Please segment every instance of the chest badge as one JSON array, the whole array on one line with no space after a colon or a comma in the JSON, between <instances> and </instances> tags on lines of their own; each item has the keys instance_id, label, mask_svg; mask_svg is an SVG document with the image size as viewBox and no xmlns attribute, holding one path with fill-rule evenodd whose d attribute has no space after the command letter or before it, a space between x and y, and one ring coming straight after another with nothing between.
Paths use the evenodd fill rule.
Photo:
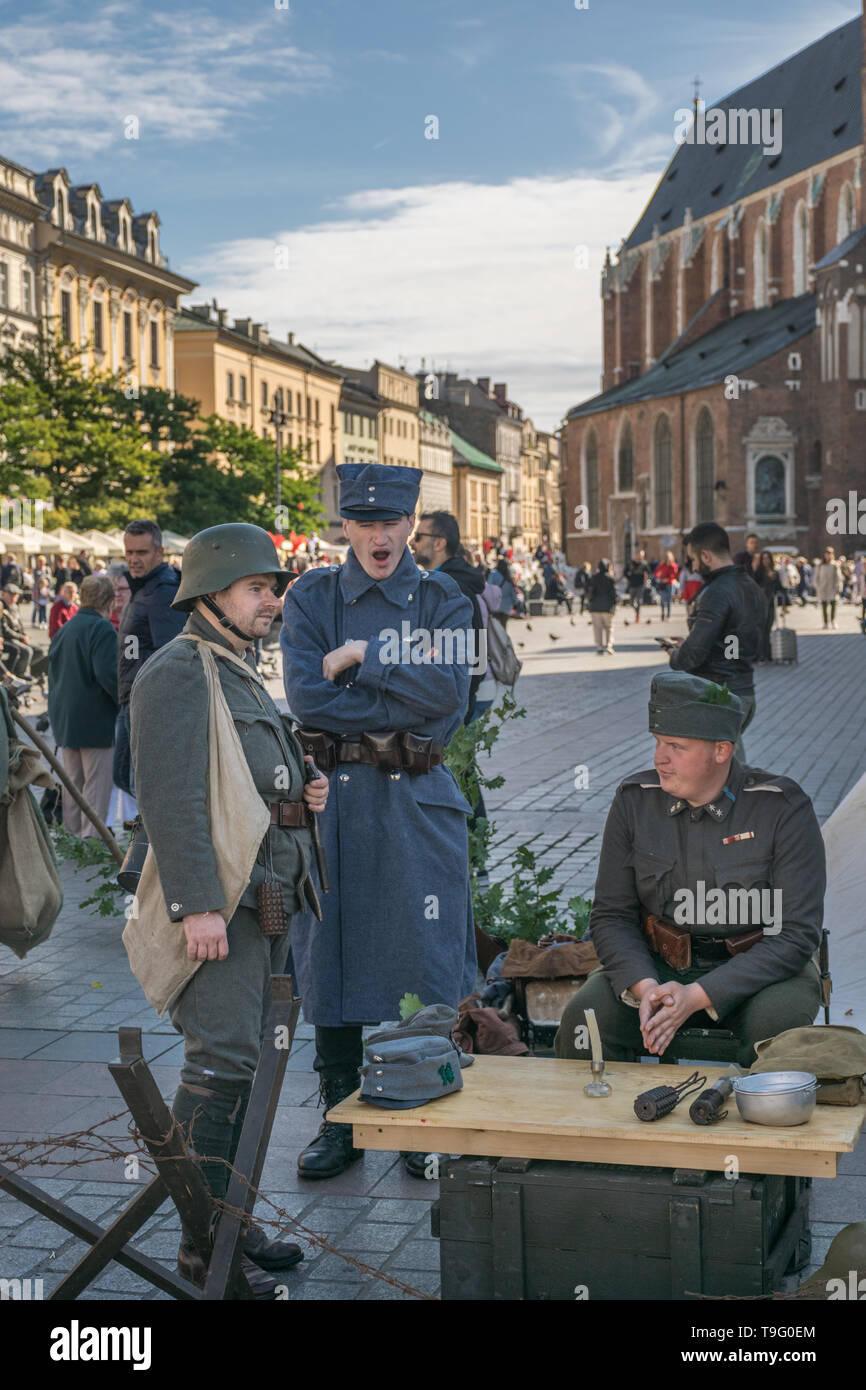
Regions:
<instances>
[{"instance_id":1,"label":"chest badge","mask_svg":"<svg viewBox=\"0 0 866 1390\"><path fill-rule=\"evenodd\" d=\"M722 842L723 845L729 845L743 841L747 841L755 838L755 831L747 831L724 838Z\"/></svg>"}]
</instances>

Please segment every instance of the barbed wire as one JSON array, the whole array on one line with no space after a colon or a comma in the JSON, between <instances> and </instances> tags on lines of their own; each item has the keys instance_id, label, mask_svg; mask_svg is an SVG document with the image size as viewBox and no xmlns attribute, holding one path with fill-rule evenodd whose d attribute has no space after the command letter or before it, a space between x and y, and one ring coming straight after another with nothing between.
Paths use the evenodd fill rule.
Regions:
<instances>
[{"instance_id":1,"label":"barbed wire","mask_svg":"<svg viewBox=\"0 0 866 1390\"><path fill-rule=\"evenodd\" d=\"M158 1174L160 1159L153 1156L145 1147L141 1133L124 1110L98 1121L88 1129L43 1138L0 1142L0 1161L13 1173L28 1166L73 1168L108 1159L126 1162L134 1156L140 1170L152 1177ZM263 1223L281 1234L297 1234L308 1243L356 1268L365 1276L387 1284L415 1299L425 1301L439 1301L437 1295L421 1290L386 1272L338 1249L323 1235L310 1229L251 1184L228 1160L220 1159L231 1175L240 1177L246 1188L254 1193L254 1201L266 1205L275 1215ZM128 1146L112 1136L97 1133L103 1126L125 1119L129 1122L126 1131L136 1149L132 1155ZM262 1224L258 1217L255 1222L239 1207L233 1207L214 1199L215 1209L236 1215L245 1225ZM184 1127L176 1122L159 1143L164 1146L178 1131L186 1142ZM51 1157L66 1149L84 1152L90 1156L71 1159ZM0 1177L0 1194L5 1190ZM175 1155L165 1161L177 1161ZM166 1199L171 1196L166 1188Z\"/></svg>"}]
</instances>

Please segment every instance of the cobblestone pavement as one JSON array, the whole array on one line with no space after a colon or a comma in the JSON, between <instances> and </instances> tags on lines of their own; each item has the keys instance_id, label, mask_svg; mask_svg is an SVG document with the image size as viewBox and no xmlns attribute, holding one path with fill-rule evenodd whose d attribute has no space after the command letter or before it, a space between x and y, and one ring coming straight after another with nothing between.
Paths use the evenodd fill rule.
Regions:
<instances>
[{"instance_id":1,"label":"cobblestone pavement","mask_svg":"<svg viewBox=\"0 0 866 1390\"><path fill-rule=\"evenodd\" d=\"M491 760L491 772L505 774L505 785L487 798L495 829L490 876L507 879L517 844L528 841L555 870L553 881L564 897L592 891L599 840L612 791L624 774L652 765L646 711L649 677L661 662L653 637L663 630L659 620L626 625L620 612L614 657L595 656L586 617L539 619L509 625L525 667L516 691L528 717L506 726ZM143 1028L146 1058L165 1097L173 1097L183 1048L170 1023L156 1017L130 973L120 938L122 921L94 917L79 906L90 890L84 874L63 866L64 907L50 939L22 962L0 947L0 1147L16 1141L78 1133L111 1116L120 1116L101 1130L131 1148L124 1108L105 1064L117 1055L116 1028L125 1023ZM429 1210L437 1185L407 1177L397 1154L371 1152L338 1179L318 1184L297 1179L294 1158L318 1128L311 1026L301 1023L289 1063L261 1188L270 1201L307 1230L326 1237L336 1254L310 1245L304 1264L284 1276L290 1300L412 1298L339 1257L345 1255L427 1295L438 1291L438 1247L430 1232ZM823 821L866 769L866 647L853 606L841 608L839 632L823 632L814 608L796 609L792 621L799 634L799 664L791 667L762 666L757 673L757 714L745 740L750 763L796 777L811 795ZM46 1295L83 1252L85 1246L8 1196L0 1193L0 1276L41 1278ZM82 1153L67 1146L55 1153L53 1167L29 1166L25 1175L103 1225L129 1201L134 1179L125 1180L122 1160L101 1158L81 1164ZM840 1162L840 1177L813 1183L813 1260L818 1264L841 1224L862 1219L866 1189L866 1141ZM145 1252L172 1265L178 1238L177 1216L169 1202L152 1218L137 1242ZM86 1296L101 1299L163 1298L129 1272L111 1263ZM587 786L575 790L575 768L586 767ZM684 633L679 616L664 630Z\"/></svg>"}]
</instances>

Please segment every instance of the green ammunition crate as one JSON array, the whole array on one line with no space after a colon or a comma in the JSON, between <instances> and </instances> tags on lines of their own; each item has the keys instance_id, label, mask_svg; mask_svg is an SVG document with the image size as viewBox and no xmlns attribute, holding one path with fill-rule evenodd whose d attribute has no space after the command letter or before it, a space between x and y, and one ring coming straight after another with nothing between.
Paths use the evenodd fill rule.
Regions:
<instances>
[{"instance_id":1,"label":"green ammunition crate","mask_svg":"<svg viewBox=\"0 0 866 1390\"><path fill-rule=\"evenodd\" d=\"M442 1300L679 1300L702 1294L750 1296L771 1293L781 1286L786 1271L805 1267L809 1252L809 1180L800 1177L742 1175L734 1181L717 1172L554 1161L462 1157L443 1163L439 1199L432 1209L431 1230L439 1238Z\"/></svg>"}]
</instances>

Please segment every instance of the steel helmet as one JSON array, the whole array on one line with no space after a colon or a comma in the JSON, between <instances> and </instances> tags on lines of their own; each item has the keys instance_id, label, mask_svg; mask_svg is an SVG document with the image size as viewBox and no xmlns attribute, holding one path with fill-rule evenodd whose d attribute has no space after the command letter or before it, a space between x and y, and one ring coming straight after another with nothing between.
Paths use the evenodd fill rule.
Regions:
<instances>
[{"instance_id":1,"label":"steel helmet","mask_svg":"<svg viewBox=\"0 0 866 1390\"><path fill-rule=\"evenodd\" d=\"M278 594L282 596L291 576L281 568L275 545L267 531L256 525L244 523L228 523L207 528L191 538L183 553L181 581L171 607L188 612L194 609L196 600L228 588L236 580L254 574L275 574Z\"/></svg>"}]
</instances>

